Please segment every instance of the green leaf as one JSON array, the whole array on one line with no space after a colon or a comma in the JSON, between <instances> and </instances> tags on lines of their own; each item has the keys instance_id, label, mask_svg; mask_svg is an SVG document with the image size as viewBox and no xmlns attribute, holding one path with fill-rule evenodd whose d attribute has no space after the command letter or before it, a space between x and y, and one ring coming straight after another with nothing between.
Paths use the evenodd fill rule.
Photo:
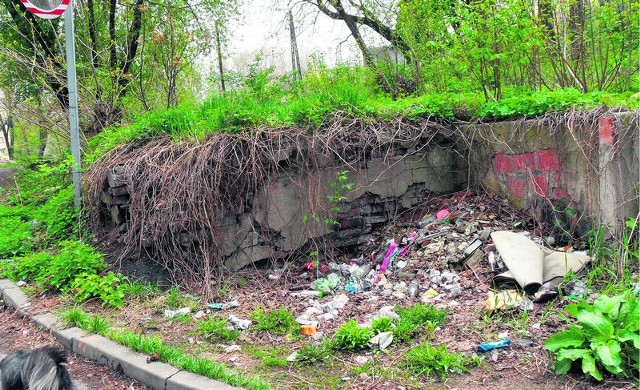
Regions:
<instances>
[{"instance_id":1,"label":"green leaf","mask_svg":"<svg viewBox=\"0 0 640 390\"><path fill-rule=\"evenodd\" d=\"M607 341L611 339L614 333L613 325L609 319L598 313L585 312L581 311L577 316L578 321L583 327L586 337L593 341Z\"/></svg>"},{"instance_id":2,"label":"green leaf","mask_svg":"<svg viewBox=\"0 0 640 390\"><path fill-rule=\"evenodd\" d=\"M640 335L636 332L631 331L625 328L623 328L618 330L617 334L619 342L632 341L633 343L634 348L639 349L640 349Z\"/></svg>"},{"instance_id":3,"label":"green leaf","mask_svg":"<svg viewBox=\"0 0 640 390\"><path fill-rule=\"evenodd\" d=\"M618 342L614 340L611 340L607 343L598 343L595 348L596 354L602 364L606 367L608 371L614 374L619 374L623 372L620 366L622 362L620 355L621 348Z\"/></svg>"},{"instance_id":4,"label":"green leaf","mask_svg":"<svg viewBox=\"0 0 640 390\"><path fill-rule=\"evenodd\" d=\"M564 349L559 351L557 355L557 360L565 360L567 359L573 361L587 357L593 357L593 351L590 349Z\"/></svg>"},{"instance_id":5,"label":"green leaf","mask_svg":"<svg viewBox=\"0 0 640 390\"><path fill-rule=\"evenodd\" d=\"M584 331L574 326L573 327L565 331L554 334L549 337L545 342L545 348L552 352L557 351L563 348L576 347L581 347L585 340Z\"/></svg>"},{"instance_id":6,"label":"green leaf","mask_svg":"<svg viewBox=\"0 0 640 390\"><path fill-rule=\"evenodd\" d=\"M603 380L602 375L596 365L595 359L591 356L586 356L582 358L582 369L583 373L591 375L596 380L600 381Z\"/></svg>"},{"instance_id":7,"label":"green leaf","mask_svg":"<svg viewBox=\"0 0 640 390\"><path fill-rule=\"evenodd\" d=\"M609 315L609 317L613 320L617 319L619 310L621 305L625 300L624 297L620 296L610 297L606 295L599 295L593 304L594 307L601 312Z\"/></svg>"},{"instance_id":8,"label":"green leaf","mask_svg":"<svg viewBox=\"0 0 640 390\"><path fill-rule=\"evenodd\" d=\"M555 365L555 370L556 374L562 375L563 374L567 374L568 372L571 368L573 362L569 359L557 359Z\"/></svg>"}]
</instances>

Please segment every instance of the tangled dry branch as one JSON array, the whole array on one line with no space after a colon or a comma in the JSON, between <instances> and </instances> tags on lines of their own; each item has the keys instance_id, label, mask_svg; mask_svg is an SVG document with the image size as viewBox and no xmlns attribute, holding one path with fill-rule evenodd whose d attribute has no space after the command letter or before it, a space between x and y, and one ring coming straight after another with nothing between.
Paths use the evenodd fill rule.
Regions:
<instances>
[{"instance_id":1,"label":"tangled dry branch","mask_svg":"<svg viewBox=\"0 0 640 390\"><path fill-rule=\"evenodd\" d=\"M130 195L128 228L123 238L125 246L121 259L148 247L152 248L155 261L171 273L174 279L190 289L199 290L206 296L212 296L211 283L213 277L221 274L224 257L224 244L221 233L226 219L233 218L251 210L254 195L280 173L302 171L310 175L325 166L351 166L373 156L395 156L408 145L424 145L442 132L449 132L446 127L430 121L410 122L399 119L389 122L365 121L338 116L320 129L299 128L261 129L234 134L219 133L202 142L186 141L177 143L166 137L138 147L123 145L115 149L91 166L86 177L88 209L94 232L98 232L104 221L101 217L101 197L106 185L107 174L116 167L123 167L125 181ZM307 199L310 204L319 200Z\"/></svg>"}]
</instances>

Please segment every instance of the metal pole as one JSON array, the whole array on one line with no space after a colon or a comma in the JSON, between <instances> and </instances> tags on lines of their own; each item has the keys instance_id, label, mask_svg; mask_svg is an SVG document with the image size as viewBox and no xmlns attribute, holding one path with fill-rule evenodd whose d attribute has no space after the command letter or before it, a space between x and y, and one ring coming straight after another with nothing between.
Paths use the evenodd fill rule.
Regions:
<instances>
[{"instance_id":1,"label":"metal pole","mask_svg":"<svg viewBox=\"0 0 640 390\"><path fill-rule=\"evenodd\" d=\"M82 194L81 189L81 165L80 138L78 126L77 82L76 75L75 46L74 21L74 11L73 2L71 2L64 15L65 21L65 37L68 87L69 101L69 121L70 127L71 149L73 159L72 172L72 176L74 188L74 207L79 208L81 204L81 198Z\"/></svg>"}]
</instances>

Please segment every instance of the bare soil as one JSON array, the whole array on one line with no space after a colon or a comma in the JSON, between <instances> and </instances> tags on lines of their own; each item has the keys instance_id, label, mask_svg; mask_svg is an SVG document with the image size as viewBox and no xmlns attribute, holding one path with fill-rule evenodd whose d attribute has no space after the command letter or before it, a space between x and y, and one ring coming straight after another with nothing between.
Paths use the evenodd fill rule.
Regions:
<instances>
[{"instance_id":1,"label":"bare soil","mask_svg":"<svg viewBox=\"0 0 640 390\"><path fill-rule=\"evenodd\" d=\"M50 333L41 330L27 319L20 316L12 308L0 307L0 351L6 354L12 353L25 348L33 349L45 346L56 346L61 347ZM90 389L107 389L146 390L150 388L136 381L117 373L106 367L84 358L67 350L69 372L74 381L80 381Z\"/></svg>"}]
</instances>

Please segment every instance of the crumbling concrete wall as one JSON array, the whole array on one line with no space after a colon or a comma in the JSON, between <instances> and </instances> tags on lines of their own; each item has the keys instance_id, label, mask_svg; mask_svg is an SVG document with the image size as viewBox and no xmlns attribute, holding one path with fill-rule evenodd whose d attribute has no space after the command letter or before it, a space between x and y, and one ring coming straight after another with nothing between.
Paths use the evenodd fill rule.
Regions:
<instances>
[{"instance_id":1,"label":"crumbling concrete wall","mask_svg":"<svg viewBox=\"0 0 640 390\"><path fill-rule=\"evenodd\" d=\"M639 202L638 192L640 184L640 152L638 128L640 112L628 113L606 113L602 116L567 116L557 121L548 119L460 126L461 148L467 149L472 187L483 188L506 198L521 209L529 210L541 217L549 217L566 228L583 233L595 224L603 224L611 227L613 232L618 231L627 218L635 218L638 212Z\"/></svg>"},{"instance_id":2,"label":"crumbling concrete wall","mask_svg":"<svg viewBox=\"0 0 640 390\"><path fill-rule=\"evenodd\" d=\"M395 146L385 150L384 155L375 153L365 160L316 168L305 172L284 168L248 200L244 212L240 214L231 212L218 217L217 241L222 243L225 267L230 270L236 270L254 262L266 259L285 258L304 248L307 253L315 249L320 250L354 248L369 242L374 229L390 222L402 212L418 204L430 196L450 193L466 187L467 171L466 165L453 147L454 143L450 133L437 142L432 140L420 145ZM107 176L108 185L103 194L102 202L108 208L111 221L123 232L127 229L129 188L122 176L126 176L124 166L114 168ZM352 188L344 192L345 200L336 204L329 201L329 197L336 194L336 173L347 171L347 179L343 182ZM186 232L180 235L180 245L188 248L192 241ZM153 247L153 243L144 241L143 246Z\"/></svg>"}]
</instances>

